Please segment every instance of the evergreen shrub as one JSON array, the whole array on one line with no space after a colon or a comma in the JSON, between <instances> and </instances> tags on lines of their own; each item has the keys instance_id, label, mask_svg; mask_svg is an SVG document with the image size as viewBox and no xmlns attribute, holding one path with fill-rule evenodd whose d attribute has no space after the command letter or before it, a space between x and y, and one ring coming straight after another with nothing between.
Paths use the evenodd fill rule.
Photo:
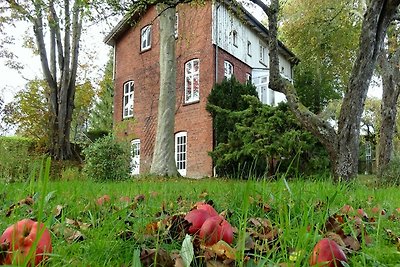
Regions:
<instances>
[{"instance_id":1,"label":"evergreen shrub","mask_svg":"<svg viewBox=\"0 0 400 267\"><path fill-rule=\"evenodd\" d=\"M108 135L98 139L93 143L84 149L85 161L84 172L87 176L87 177L96 181L109 181L124 180L129 178L130 168L130 146L117 141L113 135Z\"/></svg>"}]
</instances>

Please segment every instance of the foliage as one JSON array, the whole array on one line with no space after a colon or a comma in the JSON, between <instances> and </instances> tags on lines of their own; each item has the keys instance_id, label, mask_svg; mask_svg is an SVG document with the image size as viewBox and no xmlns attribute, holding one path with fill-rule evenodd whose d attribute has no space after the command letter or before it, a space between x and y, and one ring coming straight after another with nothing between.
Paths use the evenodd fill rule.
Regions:
<instances>
[{"instance_id":1,"label":"foliage","mask_svg":"<svg viewBox=\"0 0 400 267\"><path fill-rule=\"evenodd\" d=\"M71 140L75 142L83 142L87 143L87 137L84 136L88 129L89 118L92 113L92 107L95 95L94 89L90 81L86 80L83 84L76 86L76 90L74 102L74 111L72 119L71 128Z\"/></svg>"},{"instance_id":2,"label":"foliage","mask_svg":"<svg viewBox=\"0 0 400 267\"><path fill-rule=\"evenodd\" d=\"M216 144L228 142L228 133L234 129L236 121L226 113L218 112L215 107L216 107L231 111L240 111L249 107L249 103L242 98L243 95L247 95L258 96L255 86L249 83L242 84L233 77L230 79L224 79L221 83L214 85L212 90L207 99L207 104L206 108L213 118L213 128L215 132L215 140Z\"/></svg>"},{"instance_id":3,"label":"foliage","mask_svg":"<svg viewBox=\"0 0 400 267\"><path fill-rule=\"evenodd\" d=\"M16 125L16 133L22 136L34 139L43 145L47 145L50 137L49 121L50 115L48 97L49 99L49 89L46 82L43 80L36 79L28 82L24 90L18 92L15 97L14 101L6 105L8 110L4 119L8 124ZM84 129L90 114L90 109L94 95L94 91L91 83L87 81L81 85L76 86L76 95L74 100L75 106L75 110L72 123L73 133L75 137Z\"/></svg>"},{"instance_id":4,"label":"foliage","mask_svg":"<svg viewBox=\"0 0 400 267\"><path fill-rule=\"evenodd\" d=\"M49 112L47 99L49 95L49 89L45 81L36 79L27 83L24 89L18 92L15 97L13 102L8 104L9 111L6 115L5 119L8 124L12 124L16 126L16 133L22 136L36 140L45 145L49 140Z\"/></svg>"},{"instance_id":5,"label":"foliage","mask_svg":"<svg viewBox=\"0 0 400 267\"><path fill-rule=\"evenodd\" d=\"M256 97L246 96L242 98L250 105L248 109L242 111L230 112L226 110L220 109L219 112L226 114L236 122L234 130L228 132L228 142L218 144L214 151L210 153L215 162L218 174L224 176L262 176L268 173L270 176L279 173L287 173L304 174L309 175L316 172L326 172L329 166L327 155L321 144L308 132L303 130L291 112L286 104L282 103L276 107L263 105Z\"/></svg>"},{"instance_id":6,"label":"foliage","mask_svg":"<svg viewBox=\"0 0 400 267\"><path fill-rule=\"evenodd\" d=\"M110 59L107 63L103 78L100 82L100 88L97 94L97 100L91 113L89 120L89 132L106 132L111 133L113 128L113 96L114 92L113 71L113 59L110 55Z\"/></svg>"},{"instance_id":7,"label":"foliage","mask_svg":"<svg viewBox=\"0 0 400 267\"><path fill-rule=\"evenodd\" d=\"M383 171L381 178L381 182L386 183L391 185L395 185L399 186L400 184L400 155L397 151L397 153L395 153L391 160Z\"/></svg>"},{"instance_id":8,"label":"foliage","mask_svg":"<svg viewBox=\"0 0 400 267\"><path fill-rule=\"evenodd\" d=\"M36 147L37 143L33 140L28 138L18 137L0 137L0 181L5 181L9 182L14 181L25 181L28 179L31 172L37 164L39 154Z\"/></svg>"},{"instance_id":9,"label":"foliage","mask_svg":"<svg viewBox=\"0 0 400 267\"><path fill-rule=\"evenodd\" d=\"M84 171L89 178L98 181L119 180L123 180L129 178L130 154L129 145L124 144L117 141L113 135L109 135L95 141L94 143L90 145L83 151L85 156L85 162Z\"/></svg>"},{"instance_id":10,"label":"foliage","mask_svg":"<svg viewBox=\"0 0 400 267\"><path fill-rule=\"evenodd\" d=\"M282 14L283 18L281 39L289 46L300 60L300 64L295 69L295 85L302 103L315 112L320 112L330 99L339 98L346 88L357 49L361 18L361 5L357 5L351 1L344 1L314 0L310 1L290 0L283 5Z\"/></svg>"}]
</instances>

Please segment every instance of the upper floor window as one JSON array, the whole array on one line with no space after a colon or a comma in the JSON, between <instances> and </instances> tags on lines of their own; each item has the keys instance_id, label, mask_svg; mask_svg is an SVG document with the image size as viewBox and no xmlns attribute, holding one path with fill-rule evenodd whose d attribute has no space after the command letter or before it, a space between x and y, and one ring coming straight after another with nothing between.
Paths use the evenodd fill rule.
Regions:
<instances>
[{"instance_id":1,"label":"upper floor window","mask_svg":"<svg viewBox=\"0 0 400 267\"><path fill-rule=\"evenodd\" d=\"M178 38L178 33L179 17L177 12L175 15L176 19L174 27L174 34L175 38Z\"/></svg>"},{"instance_id":2,"label":"upper floor window","mask_svg":"<svg viewBox=\"0 0 400 267\"><path fill-rule=\"evenodd\" d=\"M264 45L260 44L259 53L260 53L259 57L260 55L260 62L264 64L266 64L267 57L266 52L267 54L266 49L266 47Z\"/></svg>"},{"instance_id":3,"label":"upper floor window","mask_svg":"<svg viewBox=\"0 0 400 267\"><path fill-rule=\"evenodd\" d=\"M147 50L151 48L151 25L148 25L141 29L141 51L143 51Z\"/></svg>"},{"instance_id":4,"label":"upper floor window","mask_svg":"<svg viewBox=\"0 0 400 267\"><path fill-rule=\"evenodd\" d=\"M228 61L224 61L224 77L228 79L230 79L232 76L234 72L234 69L232 64Z\"/></svg>"},{"instance_id":5,"label":"upper floor window","mask_svg":"<svg viewBox=\"0 0 400 267\"><path fill-rule=\"evenodd\" d=\"M235 29L232 33L232 41L234 46L237 47L238 45L238 34L236 30Z\"/></svg>"},{"instance_id":6,"label":"upper floor window","mask_svg":"<svg viewBox=\"0 0 400 267\"><path fill-rule=\"evenodd\" d=\"M185 103L189 103L194 102L199 100L199 59L195 59L188 61L185 65Z\"/></svg>"},{"instance_id":7,"label":"upper floor window","mask_svg":"<svg viewBox=\"0 0 400 267\"><path fill-rule=\"evenodd\" d=\"M251 56L251 52L252 48L251 43L249 40L247 43L247 53L250 57Z\"/></svg>"},{"instance_id":8,"label":"upper floor window","mask_svg":"<svg viewBox=\"0 0 400 267\"><path fill-rule=\"evenodd\" d=\"M123 87L124 94L123 95L123 118L128 118L133 117L134 96L134 83L133 81L129 81L125 83Z\"/></svg>"}]
</instances>

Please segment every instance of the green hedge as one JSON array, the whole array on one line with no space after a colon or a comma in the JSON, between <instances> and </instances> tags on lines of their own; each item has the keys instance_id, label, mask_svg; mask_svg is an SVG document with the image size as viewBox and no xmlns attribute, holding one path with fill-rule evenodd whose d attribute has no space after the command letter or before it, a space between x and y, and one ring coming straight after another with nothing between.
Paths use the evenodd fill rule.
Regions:
<instances>
[{"instance_id":1,"label":"green hedge","mask_svg":"<svg viewBox=\"0 0 400 267\"><path fill-rule=\"evenodd\" d=\"M40 157L38 152L36 151L37 145L35 141L31 139L27 138L19 137L0 137L0 180L7 182L19 181L27 179L34 167L38 162Z\"/></svg>"}]
</instances>

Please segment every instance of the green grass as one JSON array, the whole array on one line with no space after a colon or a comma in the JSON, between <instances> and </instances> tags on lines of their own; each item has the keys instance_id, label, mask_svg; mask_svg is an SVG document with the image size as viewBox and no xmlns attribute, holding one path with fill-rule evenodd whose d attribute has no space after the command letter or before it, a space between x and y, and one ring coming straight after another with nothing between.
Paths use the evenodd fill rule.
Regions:
<instances>
[{"instance_id":1,"label":"green grass","mask_svg":"<svg viewBox=\"0 0 400 267\"><path fill-rule=\"evenodd\" d=\"M158 235L147 236L146 225L160 220L169 214L186 213L197 202L205 199L212 200L218 212L226 211L228 221L238 229L233 245L238 251L237 264L251 265L242 258L249 251L244 251L246 238L246 228L249 227L248 219L256 217L266 218L280 231L272 249L263 252L255 251L258 263L272 264L292 262L294 266L307 266L309 257L314 245L323 235L322 230L327 218L336 212L345 204L349 204L356 208L362 208L369 214L372 207L379 205L387 211L386 216L376 216L376 223L365 223L369 234L373 240L372 244L362 244L362 248L350 255L349 266L400 266L400 253L388 237L385 229L390 229L395 235L400 236L400 219L388 220L391 213L400 206L399 187L376 187L366 183L334 184L329 181L320 181L294 180L287 183L282 179L274 182L262 181L238 181L219 179L207 179L199 180L142 178L124 182L100 183L84 180L52 181L47 184L46 192L40 194L43 190L43 183L35 182L5 184L0 182L0 231L18 220L28 217L41 217L53 231L53 253L49 261L49 266L134 266L137 249L162 247L168 251L179 250L183 239L173 240L165 238L161 230ZM66 224L67 218L90 224L89 228L80 230L85 237L84 241L68 242L65 237L55 234L54 225L59 223L66 228L74 228ZM33 207L22 205L14 209L9 217L4 216L10 206L32 194L37 200ZM129 196L133 198L142 193L146 199L133 208L119 201L120 196ZM96 199L105 194L111 195L111 203L100 207L94 203ZM120 233L128 230L133 234L127 241L117 237ZM55 218L54 211L57 205L63 206L62 215ZM270 211L263 208L266 204L270 205Z\"/></svg>"}]
</instances>

